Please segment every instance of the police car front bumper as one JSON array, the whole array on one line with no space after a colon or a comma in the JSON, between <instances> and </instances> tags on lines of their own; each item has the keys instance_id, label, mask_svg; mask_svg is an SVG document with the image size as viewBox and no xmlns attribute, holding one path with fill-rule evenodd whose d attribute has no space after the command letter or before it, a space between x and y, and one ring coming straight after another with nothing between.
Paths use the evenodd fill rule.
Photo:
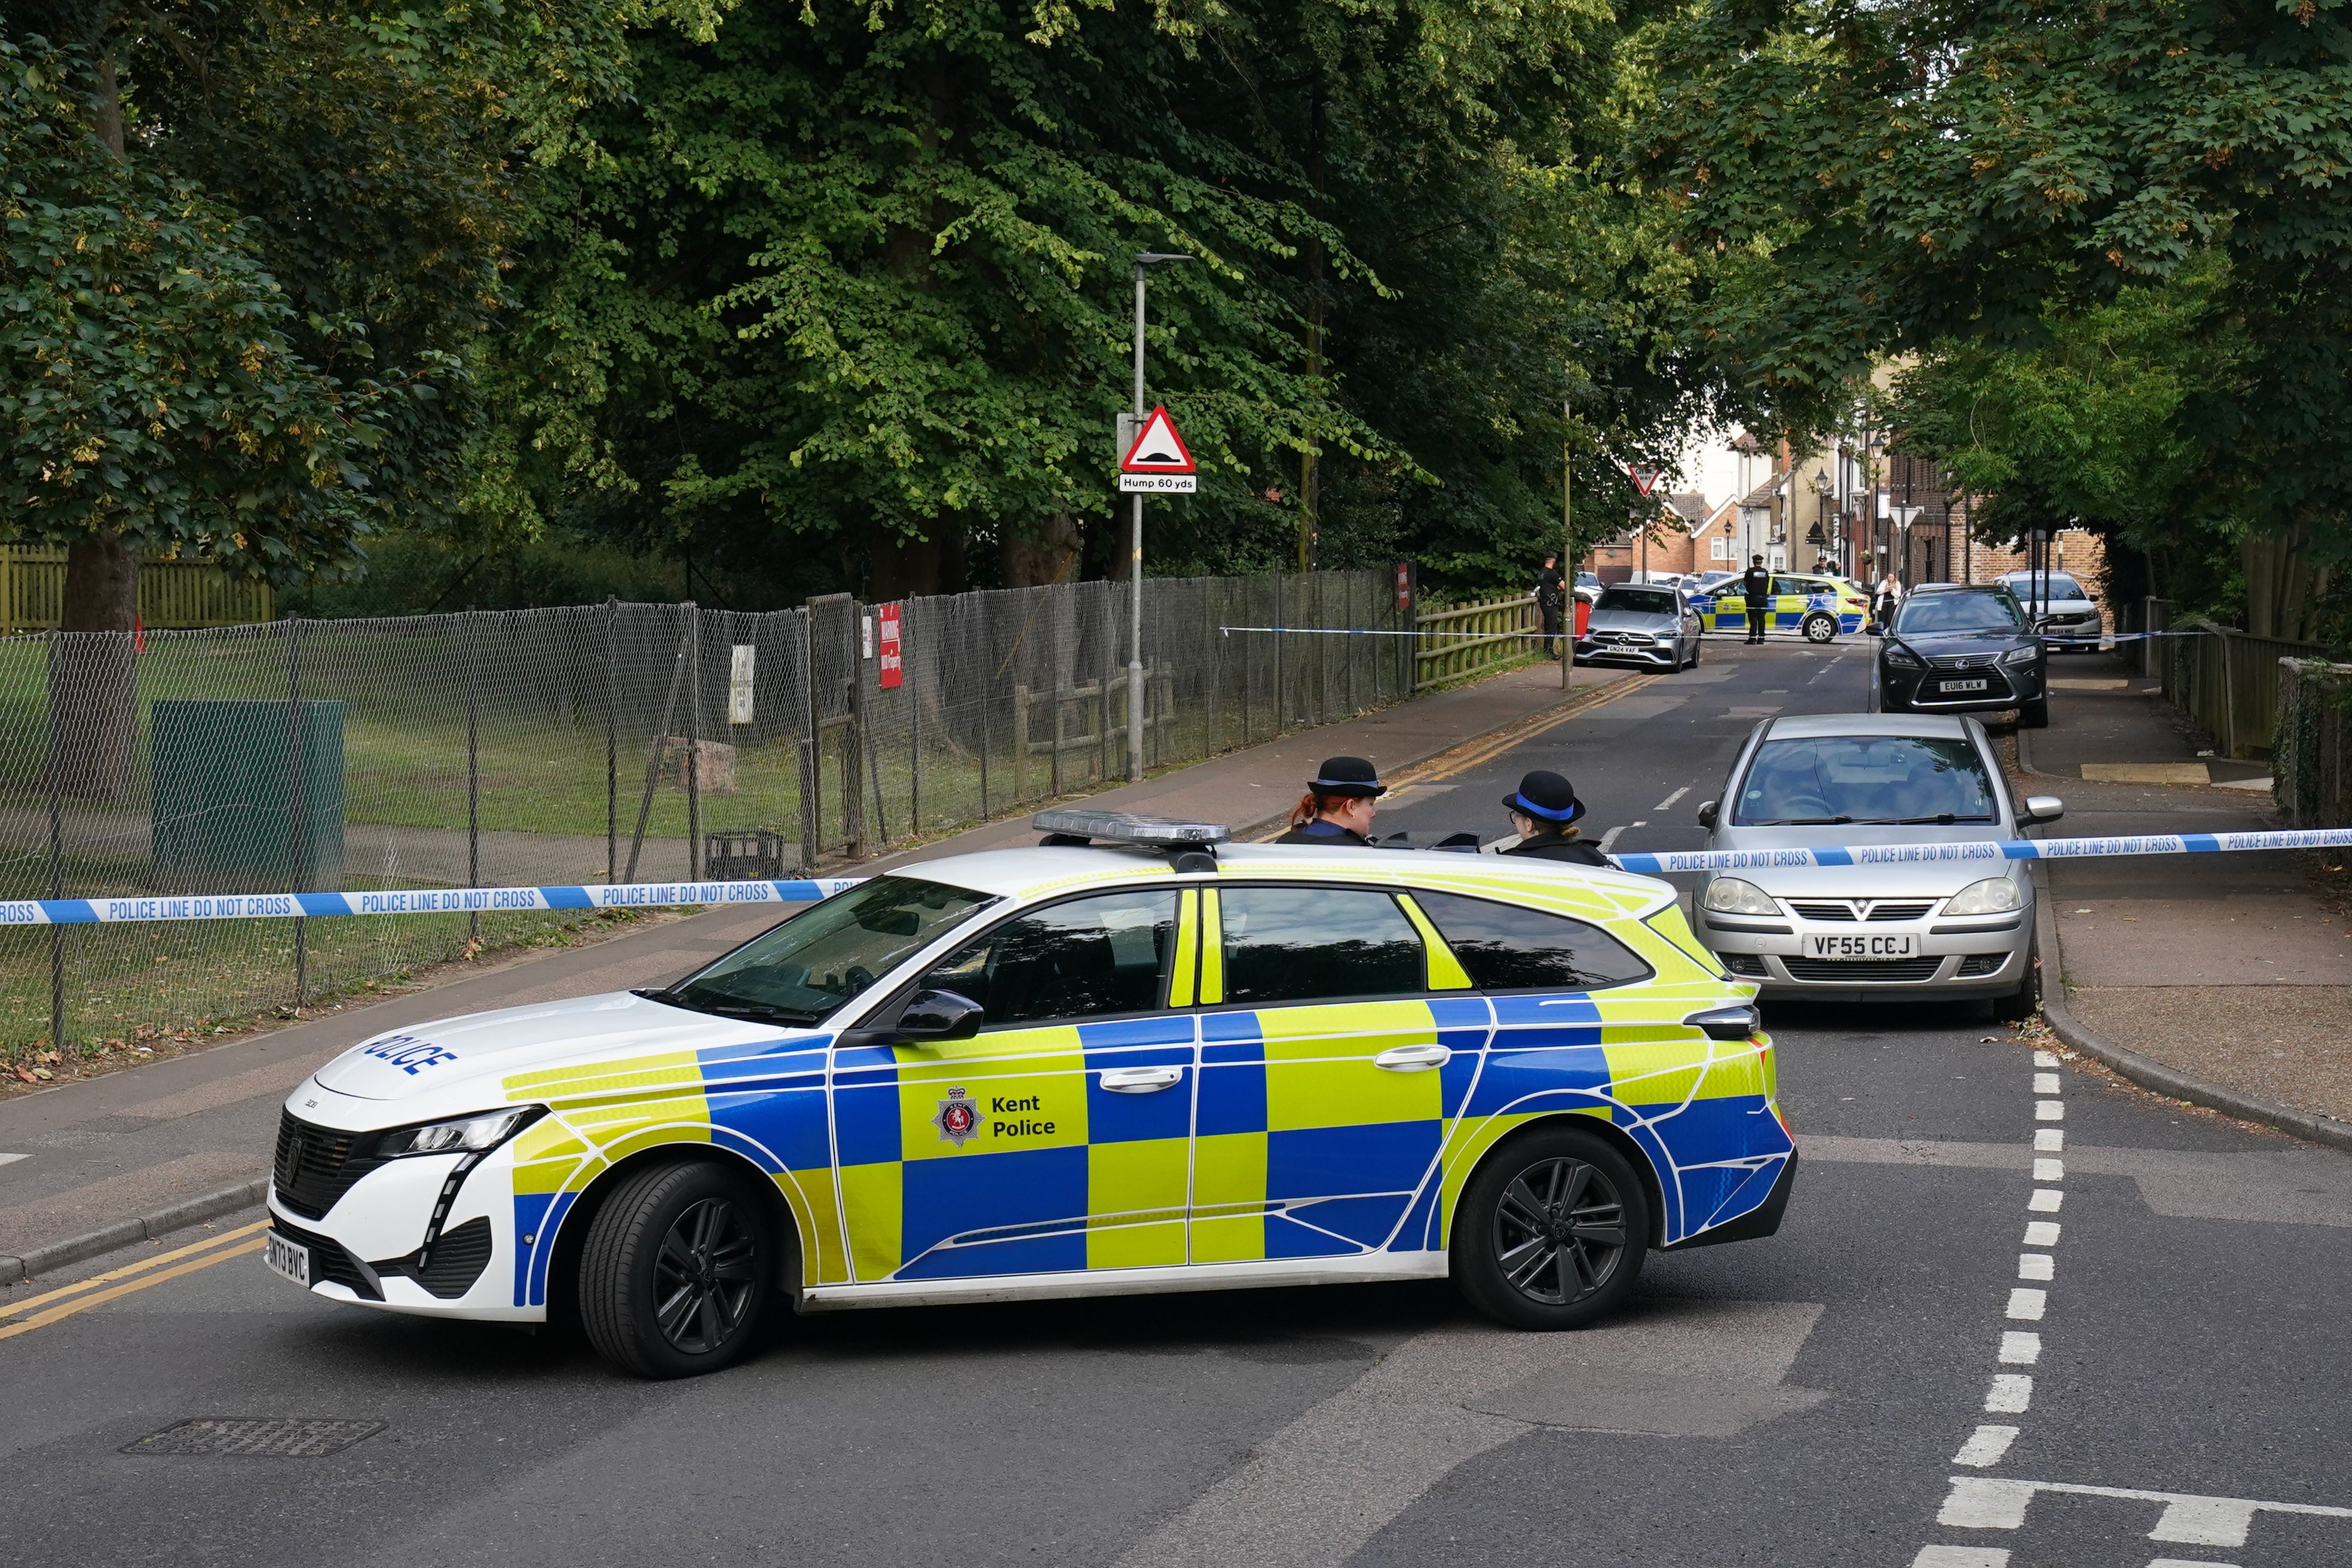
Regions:
<instances>
[{"instance_id":1,"label":"police car front bumper","mask_svg":"<svg viewBox=\"0 0 2352 1568\"><path fill-rule=\"evenodd\" d=\"M545 1305L518 1305L512 1139L484 1154L436 1153L397 1157L373 1163L321 1205L327 1193L310 1186L280 1192L285 1139L319 1137L324 1145L347 1137L350 1118L381 1121L384 1106L308 1085L303 1092L310 1120L286 1112L280 1133L281 1157L267 1198L272 1234L263 1261L292 1283L306 1275L310 1294L399 1313L479 1320L543 1321Z\"/></svg>"}]
</instances>

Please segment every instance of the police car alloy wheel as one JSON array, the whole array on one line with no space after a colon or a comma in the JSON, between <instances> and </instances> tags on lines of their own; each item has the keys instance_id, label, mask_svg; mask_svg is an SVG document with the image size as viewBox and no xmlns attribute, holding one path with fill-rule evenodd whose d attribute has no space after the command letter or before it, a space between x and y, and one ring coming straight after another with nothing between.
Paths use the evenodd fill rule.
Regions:
<instances>
[{"instance_id":1,"label":"police car alloy wheel","mask_svg":"<svg viewBox=\"0 0 2352 1568\"><path fill-rule=\"evenodd\" d=\"M645 1377L678 1377L718 1370L738 1359L751 1343L771 1295L778 1252L772 1224L758 1195L735 1172L709 1161L656 1165L629 1178L596 1215L582 1256L579 1300L583 1325L595 1349L614 1365Z\"/></svg>"},{"instance_id":2,"label":"police car alloy wheel","mask_svg":"<svg viewBox=\"0 0 2352 1568\"><path fill-rule=\"evenodd\" d=\"M1570 1127L1538 1127L1507 1142L1486 1160L1465 1191L1454 1234L1454 1271L1457 1286L1475 1307L1507 1325L1535 1331L1579 1328L1614 1310L1633 1292L1643 1262L1652 1224L1644 1189L1622 1154L1599 1136Z\"/></svg>"},{"instance_id":3,"label":"police car alloy wheel","mask_svg":"<svg viewBox=\"0 0 2352 1568\"><path fill-rule=\"evenodd\" d=\"M1837 623L1835 617L1825 613L1816 612L1805 617L1802 628L1805 640L1816 644L1827 644L1833 641L1837 634Z\"/></svg>"}]
</instances>

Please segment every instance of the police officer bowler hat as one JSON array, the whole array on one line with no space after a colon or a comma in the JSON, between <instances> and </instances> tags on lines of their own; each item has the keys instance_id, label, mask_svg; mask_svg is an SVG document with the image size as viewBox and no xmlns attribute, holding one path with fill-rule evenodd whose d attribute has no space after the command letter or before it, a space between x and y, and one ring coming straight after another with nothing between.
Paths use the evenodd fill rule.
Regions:
<instances>
[{"instance_id":1,"label":"police officer bowler hat","mask_svg":"<svg viewBox=\"0 0 2352 1568\"><path fill-rule=\"evenodd\" d=\"M1570 781L1558 773L1540 769L1524 774L1518 789L1501 802L1508 809L1543 822L1566 826L1585 814L1586 806L1577 796Z\"/></svg>"},{"instance_id":2,"label":"police officer bowler hat","mask_svg":"<svg viewBox=\"0 0 2352 1568\"><path fill-rule=\"evenodd\" d=\"M1310 783L1308 789L1317 795L1375 798L1387 793L1386 786L1381 784L1374 765L1365 759L1343 755L1326 759L1320 765L1318 777Z\"/></svg>"}]
</instances>

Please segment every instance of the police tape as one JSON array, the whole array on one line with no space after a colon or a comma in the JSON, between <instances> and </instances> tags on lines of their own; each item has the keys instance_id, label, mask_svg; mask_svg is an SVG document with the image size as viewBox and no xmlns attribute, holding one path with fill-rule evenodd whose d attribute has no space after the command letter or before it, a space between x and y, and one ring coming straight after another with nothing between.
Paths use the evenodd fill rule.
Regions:
<instances>
[{"instance_id":1,"label":"police tape","mask_svg":"<svg viewBox=\"0 0 2352 1568\"><path fill-rule=\"evenodd\" d=\"M1991 864L2031 859L2049 860L2352 847L2352 827L2337 828L2025 840L2000 840L1701 851L1621 852L1609 857L1621 869L1640 874L1811 867L1857 867L1879 865Z\"/></svg>"},{"instance_id":2,"label":"police tape","mask_svg":"<svg viewBox=\"0 0 2352 1568\"><path fill-rule=\"evenodd\" d=\"M493 913L652 909L810 902L864 881L860 877L803 879L316 892L147 896L79 899L0 900L0 926L16 926L440 913Z\"/></svg>"},{"instance_id":3,"label":"police tape","mask_svg":"<svg viewBox=\"0 0 2352 1568\"><path fill-rule=\"evenodd\" d=\"M0 927L184 921L660 909L813 902L862 883L864 877L780 880L123 897L89 899L0 900ZM2352 827L2229 833L1692 851L1621 852L1608 856L1617 868L1643 875L1801 867L1963 864L2352 847Z\"/></svg>"}]
</instances>

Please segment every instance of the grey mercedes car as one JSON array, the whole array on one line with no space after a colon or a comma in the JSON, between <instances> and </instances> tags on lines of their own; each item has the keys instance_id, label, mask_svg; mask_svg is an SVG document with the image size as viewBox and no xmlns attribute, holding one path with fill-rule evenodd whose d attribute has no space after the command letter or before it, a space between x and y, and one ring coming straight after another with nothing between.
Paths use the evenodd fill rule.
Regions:
<instances>
[{"instance_id":1,"label":"grey mercedes car","mask_svg":"<svg viewBox=\"0 0 2352 1568\"><path fill-rule=\"evenodd\" d=\"M2097 602L2075 576L2063 571L2021 571L2006 574L2000 579L2020 601L2030 618L2040 627L2045 647L2053 653L2069 651L2098 652L2105 633Z\"/></svg>"},{"instance_id":2,"label":"grey mercedes car","mask_svg":"<svg viewBox=\"0 0 2352 1568\"><path fill-rule=\"evenodd\" d=\"M1612 662L1674 671L1698 665L1700 657L1702 626L1699 616L1675 585L1620 584L1604 587L1591 608L1587 629L1574 639L1574 661L1583 664Z\"/></svg>"},{"instance_id":3,"label":"grey mercedes car","mask_svg":"<svg viewBox=\"0 0 2352 1568\"><path fill-rule=\"evenodd\" d=\"M2025 862L1997 858L1835 867L1795 866L1710 874L1696 898L1697 934L1732 973L1761 982L1765 998L1873 1001L1921 998L1984 1000L2003 1019L2028 1016L2038 1003L2035 889ZM1757 726L1741 748L1722 796L1698 808L1710 850L1944 843L2018 838L2023 826L2059 820L2064 807L2056 797L2034 796L2014 809L1984 726L1967 716L1877 713L1774 718Z\"/></svg>"}]
</instances>

